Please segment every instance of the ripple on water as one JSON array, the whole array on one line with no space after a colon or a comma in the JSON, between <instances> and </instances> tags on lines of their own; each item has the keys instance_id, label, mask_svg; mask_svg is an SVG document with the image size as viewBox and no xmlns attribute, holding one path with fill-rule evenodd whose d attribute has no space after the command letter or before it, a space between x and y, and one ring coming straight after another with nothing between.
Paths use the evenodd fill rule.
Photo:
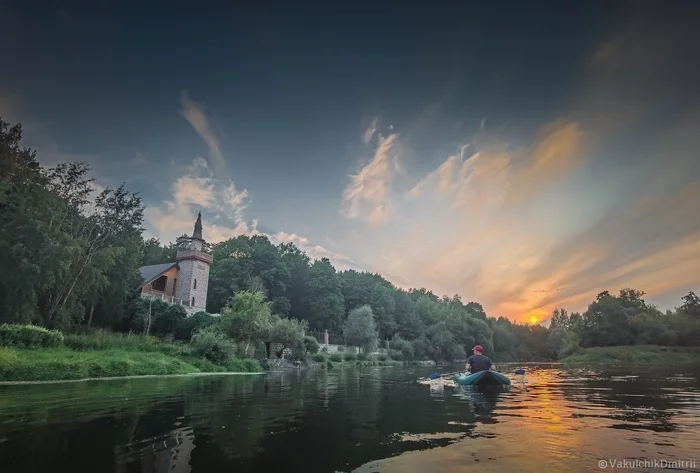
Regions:
<instances>
[{"instance_id":1,"label":"ripple on water","mask_svg":"<svg viewBox=\"0 0 700 473\"><path fill-rule=\"evenodd\" d=\"M100 471L204 472L213 471L303 471L308 473L342 471L433 471L458 472L476 465L480 471L597 471L598 458L691 458L700 448L700 388L697 375L688 371L675 373L603 372L533 364L527 367L527 382L498 392L448 387L436 389L414 383L415 378L425 375L425 368L347 369L271 374L260 377L220 377L92 382L60 385L0 387L0 454L8 471L70 471L78 473ZM90 455L85 455L85 445L90 445Z\"/></svg>"}]
</instances>

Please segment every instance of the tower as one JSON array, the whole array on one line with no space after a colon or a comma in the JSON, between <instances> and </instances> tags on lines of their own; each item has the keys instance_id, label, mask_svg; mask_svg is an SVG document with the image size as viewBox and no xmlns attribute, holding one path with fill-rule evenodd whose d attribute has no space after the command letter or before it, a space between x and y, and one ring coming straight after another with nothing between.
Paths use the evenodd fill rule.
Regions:
<instances>
[{"instance_id":1,"label":"tower","mask_svg":"<svg viewBox=\"0 0 700 473\"><path fill-rule=\"evenodd\" d=\"M178 277L176 281L175 296L183 301L189 312L205 311L210 267L213 262L213 256L204 251L204 241L202 234L201 212L199 212L192 236L189 240L188 249L177 251L177 260L179 268Z\"/></svg>"}]
</instances>

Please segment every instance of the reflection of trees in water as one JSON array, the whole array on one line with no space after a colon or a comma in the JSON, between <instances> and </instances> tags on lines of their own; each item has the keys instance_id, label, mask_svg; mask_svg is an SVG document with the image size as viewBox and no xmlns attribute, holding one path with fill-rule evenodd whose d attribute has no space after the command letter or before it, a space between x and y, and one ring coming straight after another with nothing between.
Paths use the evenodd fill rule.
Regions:
<instances>
[{"instance_id":1,"label":"reflection of trees in water","mask_svg":"<svg viewBox=\"0 0 700 473\"><path fill-rule=\"evenodd\" d=\"M0 421L3 425L2 436L5 441L0 443L0 454L3 459L3 471L69 471L74 472L113 471L128 449L114 446L128 446L138 438L162 437L163 423L171 426L181 412L181 408L169 402L180 397L187 391L191 378L153 378L108 381L3 387L0 397Z\"/></svg>"},{"instance_id":2,"label":"reflection of trees in water","mask_svg":"<svg viewBox=\"0 0 700 473\"><path fill-rule=\"evenodd\" d=\"M636 376L615 375L618 373L606 373L595 376L579 378L574 382L565 383L559 388L567 399L587 408L577 410L572 415L576 417L596 417L620 422L608 425L608 427L618 429L641 429L659 432L672 432L678 429L674 417L687 406L683 403L693 394L681 392L687 387L665 373L661 375L647 370L636 370ZM673 394L680 391L681 395L677 396Z\"/></svg>"}]
</instances>

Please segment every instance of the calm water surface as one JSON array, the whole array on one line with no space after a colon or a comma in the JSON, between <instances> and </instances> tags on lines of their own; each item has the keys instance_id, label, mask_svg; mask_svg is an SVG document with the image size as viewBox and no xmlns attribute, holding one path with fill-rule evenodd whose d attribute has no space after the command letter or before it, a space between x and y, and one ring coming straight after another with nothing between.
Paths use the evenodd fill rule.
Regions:
<instances>
[{"instance_id":1,"label":"calm water surface","mask_svg":"<svg viewBox=\"0 0 700 473\"><path fill-rule=\"evenodd\" d=\"M105 472L365 472L552 471L557 472L600 471L599 460L696 461L682 466L679 471L700 471L700 368L679 368L661 371L578 370L543 364L529 366L525 385L516 381L509 391L474 391L467 388L434 389L414 382L434 369L422 367L342 369L269 374L258 376L221 376L139 379L44 385L0 386L0 472ZM628 468L624 471L660 471L649 464L649 468ZM512 373L516 366L509 366L503 372Z\"/></svg>"}]
</instances>

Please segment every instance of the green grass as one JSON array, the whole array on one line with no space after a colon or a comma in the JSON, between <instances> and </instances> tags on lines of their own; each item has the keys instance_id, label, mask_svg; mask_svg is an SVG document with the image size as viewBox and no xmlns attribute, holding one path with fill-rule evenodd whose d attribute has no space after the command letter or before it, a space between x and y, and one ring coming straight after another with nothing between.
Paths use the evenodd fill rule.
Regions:
<instances>
[{"instance_id":1,"label":"green grass","mask_svg":"<svg viewBox=\"0 0 700 473\"><path fill-rule=\"evenodd\" d=\"M154 337L134 334L121 334L102 331L96 331L86 334L66 334L61 347L24 349L12 347L0 347L0 381L47 381L126 376L187 374L205 372L261 372L262 368L256 360L233 358L222 364L216 364L207 359L192 355L189 344L163 342Z\"/></svg>"},{"instance_id":2,"label":"green grass","mask_svg":"<svg viewBox=\"0 0 700 473\"><path fill-rule=\"evenodd\" d=\"M671 347L651 345L635 345L633 346L599 347L581 349L574 354L561 360L563 363L579 365L608 365L615 364L638 365L669 365L700 364L700 347Z\"/></svg>"}]
</instances>

